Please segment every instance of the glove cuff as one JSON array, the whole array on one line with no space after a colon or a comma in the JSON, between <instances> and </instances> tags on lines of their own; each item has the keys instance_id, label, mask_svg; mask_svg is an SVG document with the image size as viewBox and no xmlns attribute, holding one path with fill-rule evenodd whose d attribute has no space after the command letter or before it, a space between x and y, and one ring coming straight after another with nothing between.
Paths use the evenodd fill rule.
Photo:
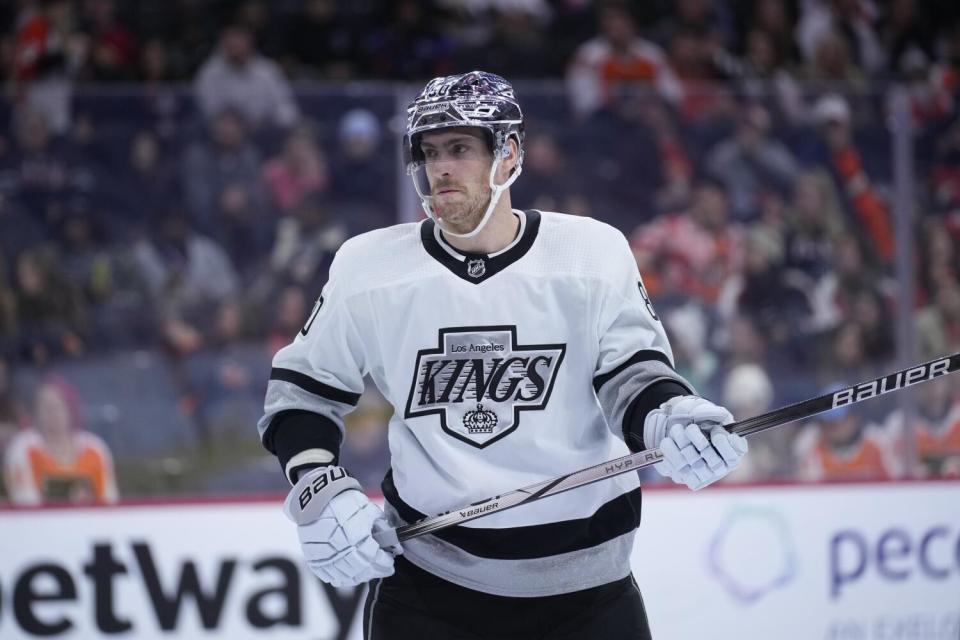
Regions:
<instances>
[{"instance_id":1,"label":"glove cuff","mask_svg":"<svg viewBox=\"0 0 960 640\"><path fill-rule=\"evenodd\" d=\"M657 408L649 412L644 422L643 436L643 440L647 448L659 447L662 440L667 434L668 419L672 412L674 406L684 398L690 396L674 396L665 401Z\"/></svg>"},{"instance_id":2,"label":"glove cuff","mask_svg":"<svg viewBox=\"0 0 960 640\"><path fill-rule=\"evenodd\" d=\"M337 494L353 489L362 492L362 488L358 481L354 478L342 467L332 465L312 469L300 477L289 493L284 503L284 513L290 520L299 525L303 525L317 520L325 507Z\"/></svg>"}]
</instances>

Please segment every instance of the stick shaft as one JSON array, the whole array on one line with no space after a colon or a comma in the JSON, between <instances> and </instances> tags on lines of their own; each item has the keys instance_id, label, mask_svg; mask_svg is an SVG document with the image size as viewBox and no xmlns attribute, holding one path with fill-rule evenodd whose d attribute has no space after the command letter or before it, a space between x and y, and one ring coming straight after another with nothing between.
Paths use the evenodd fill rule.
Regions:
<instances>
[{"instance_id":1,"label":"stick shaft","mask_svg":"<svg viewBox=\"0 0 960 640\"><path fill-rule=\"evenodd\" d=\"M595 482L652 465L664 459L659 449L648 449L490 498L465 507L399 527L394 531L398 540L403 541L554 495ZM882 376L876 379L783 407L764 414L728 425L727 430L740 435L748 436L842 406L846 406L930 380L936 377L956 372L960 367L960 352Z\"/></svg>"}]
</instances>

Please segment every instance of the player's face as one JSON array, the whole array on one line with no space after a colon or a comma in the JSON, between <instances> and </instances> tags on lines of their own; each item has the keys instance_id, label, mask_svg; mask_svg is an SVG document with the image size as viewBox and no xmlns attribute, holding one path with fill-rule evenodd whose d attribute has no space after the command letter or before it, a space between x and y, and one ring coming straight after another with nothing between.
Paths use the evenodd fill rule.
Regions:
<instances>
[{"instance_id":1,"label":"player's face","mask_svg":"<svg viewBox=\"0 0 960 640\"><path fill-rule=\"evenodd\" d=\"M481 132L468 128L450 128L422 134L421 148L426 162L426 174L429 184L434 212L452 232L465 233L474 229L484 214L491 195L489 176L493 157Z\"/></svg>"}]
</instances>

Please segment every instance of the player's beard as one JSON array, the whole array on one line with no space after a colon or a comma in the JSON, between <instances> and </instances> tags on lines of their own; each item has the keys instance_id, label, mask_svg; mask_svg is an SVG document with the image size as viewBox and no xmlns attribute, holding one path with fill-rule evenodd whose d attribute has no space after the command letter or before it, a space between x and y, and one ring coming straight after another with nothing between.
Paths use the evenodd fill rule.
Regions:
<instances>
[{"instance_id":1,"label":"player's beard","mask_svg":"<svg viewBox=\"0 0 960 640\"><path fill-rule=\"evenodd\" d=\"M463 197L459 197L453 201L447 201L440 199L434 199L433 206L434 212L441 223L441 229L446 229L454 233L464 234L473 231L480 222L490 201L491 193L489 189L480 189L479 192L468 193ZM465 191L460 191L460 195L464 195Z\"/></svg>"}]
</instances>

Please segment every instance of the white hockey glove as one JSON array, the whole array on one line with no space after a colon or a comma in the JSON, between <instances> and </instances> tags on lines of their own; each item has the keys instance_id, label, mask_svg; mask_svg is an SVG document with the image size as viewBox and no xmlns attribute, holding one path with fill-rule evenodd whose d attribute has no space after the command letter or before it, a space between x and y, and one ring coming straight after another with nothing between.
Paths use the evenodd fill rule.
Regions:
<instances>
[{"instance_id":1,"label":"white hockey glove","mask_svg":"<svg viewBox=\"0 0 960 640\"><path fill-rule=\"evenodd\" d=\"M381 510L366 497L357 481L339 466L324 466L304 473L290 492L284 504L284 514L298 526L298 533L303 553L311 570L323 581L336 587L355 586L376 578L392 575L394 571L394 556L403 552L398 544L382 548L373 537L375 531L390 528Z\"/></svg>"},{"instance_id":2,"label":"white hockey glove","mask_svg":"<svg viewBox=\"0 0 960 640\"><path fill-rule=\"evenodd\" d=\"M700 397L687 395L674 397L649 413L644 421L644 441L647 446L654 446L660 449L664 455L664 460L654 465L658 472L679 484L684 484L696 491L720 479L737 467L748 448L747 441L741 436L729 432L722 426L733 422L733 417L728 410Z\"/></svg>"}]
</instances>

